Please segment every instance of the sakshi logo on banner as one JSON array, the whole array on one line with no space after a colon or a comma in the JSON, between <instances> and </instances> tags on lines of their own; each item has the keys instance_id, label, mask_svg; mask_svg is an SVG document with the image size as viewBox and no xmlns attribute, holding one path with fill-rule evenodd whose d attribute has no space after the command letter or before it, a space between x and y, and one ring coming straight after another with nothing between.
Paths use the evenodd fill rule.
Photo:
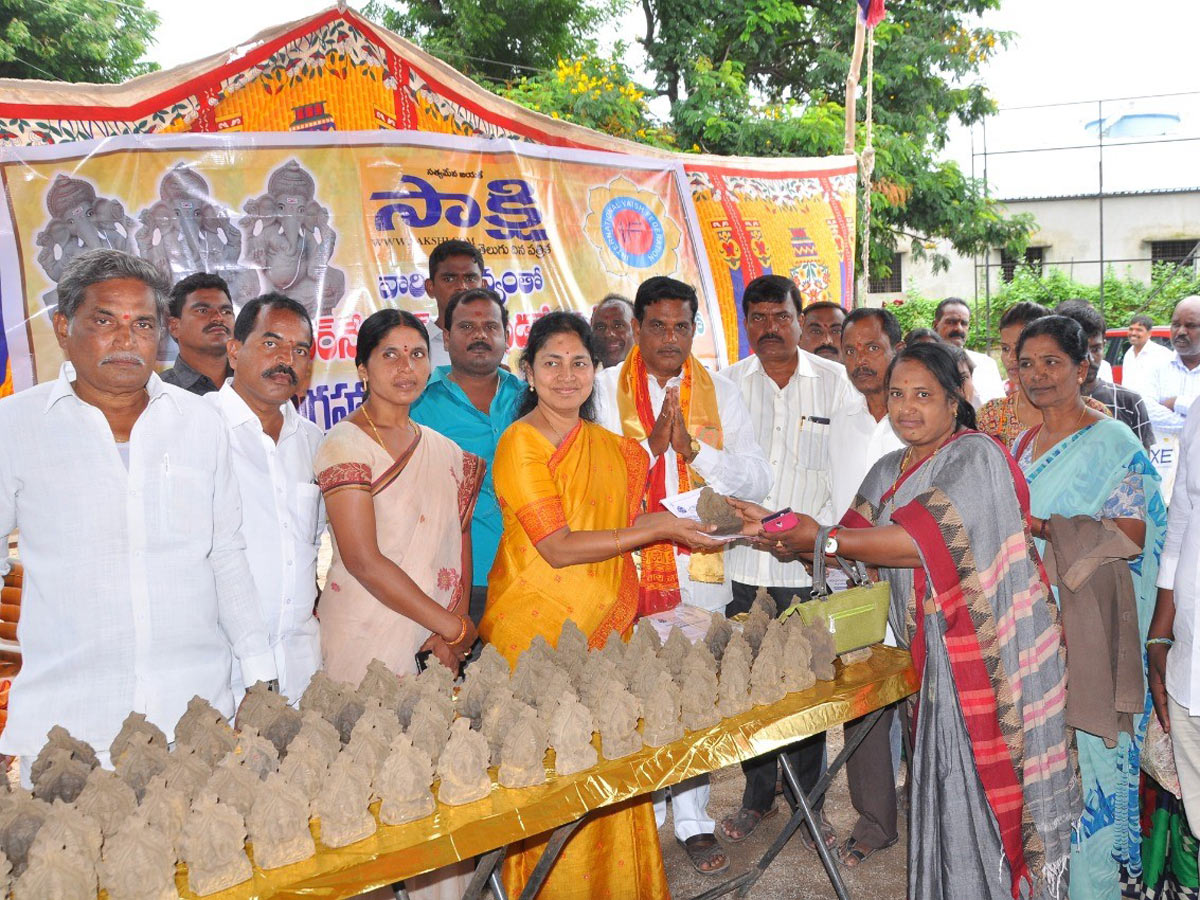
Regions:
<instances>
[{"instance_id":1,"label":"sakshi logo on banner","mask_svg":"<svg viewBox=\"0 0 1200 900\"><path fill-rule=\"evenodd\" d=\"M516 241L538 242L548 240L543 220L531 187L525 180L512 178L491 179L486 184L486 196L482 206L471 194L452 191L441 191L429 181L416 175L403 175L397 180L408 189L371 191L369 198L370 204L383 204L374 207L373 224L376 232L391 232L396 230L399 222L411 229L426 229L445 222L459 228L472 229L483 223L485 236L498 241ZM439 171L430 169L427 175Z\"/></svg>"}]
</instances>

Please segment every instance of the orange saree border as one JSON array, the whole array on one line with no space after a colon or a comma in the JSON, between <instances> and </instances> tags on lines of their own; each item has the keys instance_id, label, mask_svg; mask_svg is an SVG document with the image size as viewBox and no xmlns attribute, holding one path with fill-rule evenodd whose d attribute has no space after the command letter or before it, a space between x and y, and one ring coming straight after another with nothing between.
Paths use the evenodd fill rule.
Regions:
<instances>
[{"instance_id":1,"label":"orange saree border","mask_svg":"<svg viewBox=\"0 0 1200 900\"><path fill-rule=\"evenodd\" d=\"M568 524L560 497L546 497L526 505L515 512L518 520L534 545Z\"/></svg>"}]
</instances>

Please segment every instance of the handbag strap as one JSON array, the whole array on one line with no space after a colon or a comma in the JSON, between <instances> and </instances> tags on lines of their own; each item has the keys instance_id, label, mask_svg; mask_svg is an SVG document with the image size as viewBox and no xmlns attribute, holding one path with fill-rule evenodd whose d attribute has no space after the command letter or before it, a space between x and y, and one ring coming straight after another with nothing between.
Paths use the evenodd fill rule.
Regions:
<instances>
[{"instance_id":1,"label":"handbag strap","mask_svg":"<svg viewBox=\"0 0 1200 900\"><path fill-rule=\"evenodd\" d=\"M814 550L812 596L820 598L827 597L830 593L827 577L827 563L824 548L832 527L821 526L818 530ZM872 584L865 567L861 561L849 561L838 555L835 559L852 584L861 587L868 586Z\"/></svg>"}]
</instances>

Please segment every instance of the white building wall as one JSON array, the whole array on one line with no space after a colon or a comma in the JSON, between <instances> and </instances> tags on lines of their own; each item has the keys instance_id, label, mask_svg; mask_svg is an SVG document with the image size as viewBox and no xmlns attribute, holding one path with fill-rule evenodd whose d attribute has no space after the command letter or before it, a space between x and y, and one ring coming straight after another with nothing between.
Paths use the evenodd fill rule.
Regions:
<instances>
[{"instance_id":1,"label":"white building wall","mask_svg":"<svg viewBox=\"0 0 1200 900\"><path fill-rule=\"evenodd\" d=\"M1200 239L1200 190L1106 196L1103 203L1105 267L1143 280L1149 280L1151 241ZM1099 284L1102 266L1093 260L1100 259L1099 202L1095 197L1066 197L1004 201L1009 213L1032 213L1039 228L1030 239L1030 246L1044 247L1044 270L1061 269L1071 277L1086 284ZM956 295L968 300L985 297L984 260L959 256L942 240L937 251L950 257L950 269L935 274L928 260L914 261L906 247L901 254L902 289L935 299ZM990 253L991 293L995 293L1001 285L1000 251ZM902 294L870 294L872 306Z\"/></svg>"}]
</instances>

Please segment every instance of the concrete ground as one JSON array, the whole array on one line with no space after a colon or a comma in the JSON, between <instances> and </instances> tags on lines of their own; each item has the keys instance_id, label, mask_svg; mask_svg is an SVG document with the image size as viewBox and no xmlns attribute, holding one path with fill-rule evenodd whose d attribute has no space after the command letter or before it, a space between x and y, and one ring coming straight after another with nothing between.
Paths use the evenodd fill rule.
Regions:
<instances>
[{"instance_id":1,"label":"concrete ground","mask_svg":"<svg viewBox=\"0 0 1200 900\"><path fill-rule=\"evenodd\" d=\"M696 872L675 838L670 813L660 835L667 875L673 897L679 900L696 896L723 880L748 870L764 854L786 823L786 802L780 796L781 812L767 820L746 840L738 844L723 843L730 862L730 868L719 876L705 876ZM820 900L837 897L819 858L795 835L747 895L756 900ZM902 813L899 840L893 847L877 853L856 869L841 868L849 894L857 900L905 900L907 875L906 862L907 828ZM722 818L739 810L744 781L740 767L735 766L713 773L709 813L719 824ZM857 817L850 803L844 768L834 780L828 792L825 811L841 840L850 833ZM831 761L842 748L841 729L830 731L828 754Z\"/></svg>"}]
</instances>

